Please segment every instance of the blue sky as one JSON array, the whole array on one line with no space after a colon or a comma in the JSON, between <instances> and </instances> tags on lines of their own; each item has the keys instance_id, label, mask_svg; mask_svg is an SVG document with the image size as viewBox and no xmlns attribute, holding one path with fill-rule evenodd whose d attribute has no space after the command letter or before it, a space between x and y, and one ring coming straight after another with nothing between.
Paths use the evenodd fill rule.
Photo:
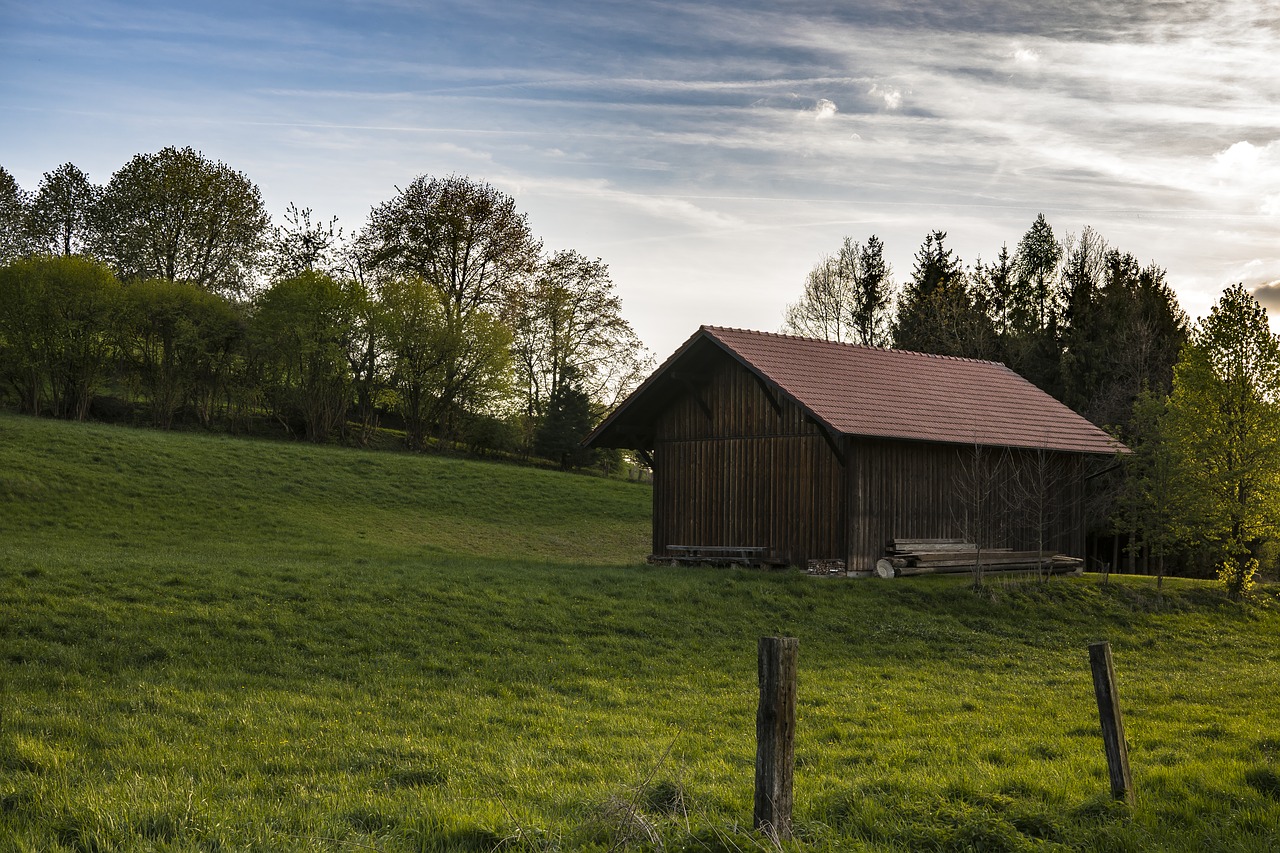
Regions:
<instances>
[{"instance_id":1,"label":"blue sky","mask_svg":"<svg viewBox=\"0 0 1280 853\"><path fill-rule=\"evenodd\" d=\"M701 323L776 330L810 267L847 237L880 236L899 283L910 275L912 256L928 231L942 228L966 263L1013 245L1041 211L1062 237L1092 225L1114 246L1162 265L1191 316L1204 314L1226 284L1242 280L1280 306L1280 74L1273 55L1280 38L1280 5L1230 0L1143 2L754 2L346 2L157 3L0 0L0 162L29 190L62 162L74 162L102 184L134 154L187 144L250 175L277 218L292 201L357 231L370 209L420 174L466 173L511 193L548 249L572 248L607 261L636 331L663 358Z\"/></svg>"}]
</instances>

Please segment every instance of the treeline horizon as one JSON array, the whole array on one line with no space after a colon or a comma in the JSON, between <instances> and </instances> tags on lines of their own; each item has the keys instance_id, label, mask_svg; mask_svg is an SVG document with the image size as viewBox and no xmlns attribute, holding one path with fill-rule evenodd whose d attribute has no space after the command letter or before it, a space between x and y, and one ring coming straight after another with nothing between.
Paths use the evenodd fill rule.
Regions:
<instances>
[{"instance_id":1,"label":"treeline horizon","mask_svg":"<svg viewBox=\"0 0 1280 853\"><path fill-rule=\"evenodd\" d=\"M135 156L100 187L70 162L45 174L36 192L27 192L0 166L0 401L29 413L83 419L95 406L108 419L132 418L165 429L182 423L247 432L272 423L301 439L365 444L384 422L404 431L405 446L417 450L433 442L460 443L478 452L499 451L546 457L579 468L602 457L577 443L602 415L643 378L652 360L626 319L605 263L571 250L546 251L512 198L484 182L461 176L421 176L371 210L366 224L353 234L291 203L280 225L271 225L258 189L248 177L193 150L171 148Z\"/></svg>"},{"instance_id":2,"label":"treeline horizon","mask_svg":"<svg viewBox=\"0 0 1280 853\"><path fill-rule=\"evenodd\" d=\"M1168 283L1165 269L1111 245L1091 226L1060 239L1041 213L1011 251L1006 241L990 263L978 258L969 266L947 246L947 231L930 231L916 252L909 277L899 287L884 256L884 244L874 233L863 242L847 237L835 253L821 259L807 276L801 297L786 308L783 331L831 340L1001 362L1100 427L1127 437L1133 402L1144 388L1168 393L1181 348L1189 338L1191 324Z\"/></svg>"}]
</instances>

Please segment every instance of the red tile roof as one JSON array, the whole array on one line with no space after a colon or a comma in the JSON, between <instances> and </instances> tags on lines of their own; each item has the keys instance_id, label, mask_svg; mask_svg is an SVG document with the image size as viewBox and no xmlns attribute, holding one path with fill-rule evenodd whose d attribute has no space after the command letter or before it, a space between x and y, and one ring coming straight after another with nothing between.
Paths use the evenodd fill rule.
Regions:
<instances>
[{"instance_id":1,"label":"red tile roof","mask_svg":"<svg viewBox=\"0 0 1280 853\"><path fill-rule=\"evenodd\" d=\"M1047 449L1111 455L1124 448L1115 439L1002 364L993 362L882 349L777 334L704 326L593 434L593 441L663 373L700 340L712 341L837 433L936 442Z\"/></svg>"},{"instance_id":2,"label":"red tile roof","mask_svg":"<svg viewBox=\"0 0 1280 853\"><path fill-rule=\"evenodd\" d=\"M838 433L956 443L1035 448L1113 454L1119 446L1112 437L1005 366L993 362L875 348L774 334L705 326L703 331Z\"/></svg>"}]
</instances>

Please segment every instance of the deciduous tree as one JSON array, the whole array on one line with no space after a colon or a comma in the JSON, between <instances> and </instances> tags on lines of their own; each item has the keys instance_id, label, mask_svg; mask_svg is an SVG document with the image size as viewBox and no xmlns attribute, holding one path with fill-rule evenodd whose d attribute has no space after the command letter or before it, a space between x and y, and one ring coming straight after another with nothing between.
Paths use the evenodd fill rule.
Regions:
<instances>
[{"instance_id":1,"label":"deciduous tree","mask_svg":"<svg viewBox=\"0 0 1280 853\"><path fill-rule=\"evenodd\" d=\"M1080 395L1096 391L1106 369L1105 361L1098 358L1099 351L1117 344L1103 314L1102 302L1107 282L1107 257L1110 250L1101 235L1087 226L1079 236L1068 235L1063 246L1064 259L1058 299L1054 303L1060 308L1051 315L1048 329L1033 324L1023 327L1011 348L1013 368L1078 411L1091 400ZM1119 412L1120 418L1128 417L1132 402L1130 398ZM1100 426L1110 426L1114 422L1105 422Z\"/></svg>"},{"instance_id":2,"label":"deciduous tree","mask_svg":"<svg viewBox=\"0 0 1280 853\"><path fill-rule=\"evenodd\" d=\"M405 422L409 447L421 447L429 433L452 437L464 413L481 411L509 390L510 334L506 327L485 310L474 310L464 320L449 316L448 296L436 286L418 277L388 279L382 284L379 327L400 414Z\"/></svg>"},{"instance_id":3,"label":"deciduous tree","mask_svg":"<svg viewBox=\"0 0 1280 853\"><path fill-rule=\"evenodd\" d=\"M513 336L513 355L526 415L536 420L546 415L550 400L556 397L570 373L596 412L605 411L634 388L653 364L634 330L621 314L622 306L604 261L589 259L574 250L557 252L540 263L536 273L513 288L507 304L506 319Z\"/></svg>"},{"instance_id":4,"label":"deciduous tree","mask_svg":"<svg viewBox=\"0 0 1280 853\"><path fill-rule=\"evenodd\" d=\"M33 256L16 261L0 269L0 369L16 392L23 410L38 415L45 406L56 416L83 420L115 357L111 327L119 301L120 285L106 266L81 257Z\"/></svg>"},{"instance_id":5,"label":"deciduous tree","mask_svg":"<svg viewBox=\"0 0 1280 853\"><path fill-rule=\"evenodd\" d=\"M506 307L510 295L534 270L539 250L524 215L518 211L512 198L489 184L461 176L438 178L420 176L394 198L374 209L360 241L368 249L368 258L384 278L401 283L397 286L414 289L415 299L424 305L430 302L434 326L428 357L442 360L432 369L431 406L426 418L432 431L442 435L453 435L464 411L478 411L491 403L498 387L509 389L510 351L499 356L497 343L509 348L512 335L497 318ZM389 338L405 346L425 333L415 328L388 329ZM384 299L395 296L392 290L384 290ZM412 368L416 374L427 368L421 365ZM399 322L388 314L388 323Z\"/></svg>"},{"instance_id":6,"label":"deciduous tree","mask_svg":"<svg viewBox=\"0 0 1280 853\"><path fill-rule=\"evenodd\" d=\"M344 276L338 279L344 295L351 324L351 334L348 340L347 357L351 373L355 408L353 413L359 428L357 438L363 445L371 438L378 423L378 398L385 385L385 368L383 354L379 348L380 323L383 315L371 285L362 277Z\"/></svg>"},{"instance_id":7,"label":"deciduous tree","mask_svg":"<svg viewBox=\"0 0 1280 853\"><path fill-rule=\"evenodd\" d=\"M52 254L70 255L85 253L90 241L90 216L100 191L90 182L87 175L72 163L66 163L52 171L45 173L31 203L28 222L33 243L39 250Z\"/></svg>"},{"instance_id":8,"label":"deciduous tree","mask_svg":"<svg viewBox=\"0 0 1280 853\"><path fill-rule=\"evenodd\" d=\"M0 166L0 265L24 255L30 251L30 244L28 222L29 194L21 188L10 172Z\"/></svg>"},{"instance_id":9,"label":"deciduous tree","mask_svg":"<svg viewBox=\"0 0 1280 853\"><path fill-rule=\"evenodd\" d=\"M445 318L439 291L419 277L390 278L382 285L379 306L381 318L378 325L382 348L387 354L390 384L395 394L396 407L405 425L407 445L412 449L420 449L431 430L437 398L434 390L442 378Z\"/></svg>"},{"instance_id":10,"label":"deciduous tree","mask_svg":"<svg viewBox=\"0 0 1280 853\"><path fill-rule=\"evenodd\" d=\"M1000 487L1007 478L1009 455L1008 450L980 444L976 439L971 446L957 446L956 451L956 464L953 470L952 524L966 541L974 544L976 549L972 578L972 586L978 590L984 585L984 552L1005 536L1001 528L1008 526L1007 495Z\"/></svg>"},{"instance_id":11,"label":"deciduous tree","mask_svg":"<svg viewBox=\"0 0 1280 853\"><path fill-rule=\"evenodd\" d=\"M1075 484L1071 481L1078 475L1079 469L1060 454L1052 452L1047 445L1047 438L1036 448L1009 451L1013 461L1011 481L1007 484L1006 510L1011 517L1015 518L1024 532L1033 540L1037 554L1038 575L1042 582L1048 582L1052 574L1049 561L1056 552L1055 543L1050 541L1054 530L1063 530L1069 521L1067 504L1062 498L1063 493L1070 494Z\"/></svg>"},{"instance_id":12,"label":"deciduous tree","mask_svg":"<svg viewBox=\"0 0 1280 853\"><path fill-rule=\"evenodd\" d=\"M309 271L274 283L258 299L249 329L263 373L263 386L267 399L278 419L290 429L299 420L308 440L320 442L342 429L351 396L351 376L347 356L352 329L347 300L338 283L324 273Z\"/></svg>"},{"instance_id":13,"label":"deciduous tree","mask_svg":"<svg viewBox=\"0 0 1280 853\"><path fill-rule=\"evenodd\" d=\"M154 154L138 154L113 175L94 208L92 251L109 262L124 280L155 278L189 282L212 291L234 296L248 292L269 221L259 191L248 177L223 163L211 161L193 149L168 147Z\"/></svg>"},{"instance_id":14,"label":"deciduous tree","mask_svg":"<svg viewBox=\"0 0 1280 853\"><path fill-rule=\"evenodd\" d=\"M509 290L533 269L539 252L524 215L517 210L513 199L492 186L463 176L440 178L420 176L394 198L372 210L366 236L374 263L392 275L405 279L416 277L434 286L442 296L445 311L452 320L465 320L474 310L499 310Z\"/></svg>"},{"instance_id":15,"label":"deciduous tree","mask_svg":"<svg viewBox=\"0 0 1280 853\"><path fill-rule=\"evenodd\" d=\"M883 243L873 234L864 245L847 237L837 254L823 258L808 274L802 298L788 307L784 327L790 333L836 341L856 343L869 346L887 346L890 339L889 329L892 294L891 269L883 257Z\"/></svg>"},{"instance_id":16,"label":"deciduous tree","mask_svg":"<svg viewBox=\"0 0 1280 853\"><path fill-rule=\"evenodd\" d=\"M227 374L229 357L243 338L243 328L239 313L226 299L187 283L155 279L133 283L123 290L118 326L121 360L149 403L153 425L163 429L170 428L179 409L188 401L193 402L202 423L207 424L212 417L209 408Z\"/></svg>"},{"instance_id":17,"label":"deciduous tree","mask_svg":"<svg viewBox=\"0 0 1280 853\"><path fill-rule=\"evenodd\" d=\"M311 208L299 208L291 202L284 215L283 224L272 227L267 238L263 264L265 272L273 280L288 278L310 270L333 275L342 265L342 231L336 216L326 221L314 221Z\"/></svg>"},{"instance_id":18,"label":"deciduous tree","mask_svg":"<svg viewBox=\"0 0 1280 853\"><path fill-rule=\"evenodd\" d=\"M1239 283L1228 288L1206 318L1199 323L1174 370L1173 389L1162 424L1181 484L1177 491L1178 526L1185 543L1209 545L1216 553L1230 594L1238 596L1250 584L1260 544L1280 532L1280 339L1271 332L1265 311Z\"/></svg>"},{"instance_id":19,"label":"deciduous tree","mask_svg":"<svg viewBox=\"0 0 1280 853\"><path fill-rule=\"evenodd\" d=\"M807 274L802 295L798 301L787 305L783 327L786 333L832 341L849 342L852 332L848 324L848 315L851 298L849 278L843 274L837 257L826 256Z\"/></svg>"}]
</instances>

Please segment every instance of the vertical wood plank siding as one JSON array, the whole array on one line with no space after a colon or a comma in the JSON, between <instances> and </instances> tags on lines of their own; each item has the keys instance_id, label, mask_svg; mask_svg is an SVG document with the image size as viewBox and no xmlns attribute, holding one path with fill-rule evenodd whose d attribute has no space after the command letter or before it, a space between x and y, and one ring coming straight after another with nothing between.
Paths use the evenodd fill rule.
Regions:
<instances>
[{"instance_id":1,"label":"vertical wood plank siding","mask_svg":"<svg viewBox=\"0 0 1280 853\"><path fill-rule=\"evenodd\" d=\"M871 570L891 538L977 537L983 547L1036 548L1036 528L1028 510L1043 500L1047 521L1046 550L1084 557L1083 458L1078 454L985 448L980 457L990 488L980 530L974 522L971 490L965 488L966 467L973 469L973 446L845 436L840 440L847 466L841 466L819 430L796 405L780 399L781 413L776 411L752 374L729 356L719 353L698 359L678 381L684 389L656 418L654 446L653 554L666 556L670 545L761 547L794 565L811 559L844 558L851 570ZM1039 500L1030 500L1035 480L1042 486Z\"/></svg>"},{"instance_id":2,"label":"vertical wood plank siding","mask_svg":"<svg viewBox=\"0 0 1280 853\"><path fill-rule=\"evenodd\" d=\"M666 556L668 545L765 547L775 556L799 566L810 558L844 558L844 472L819 431L796 405L780 400L781 414L776 411L753 376L738 363L724 356L704 366L707 375L663 412L656 425L655 445L653 553ZM712 411L709 419L697 397Z\"/></svg>"},{"instance_id":3,"label":"vertical wood plank siding","mask_svg":"<svg viewBox=\"0 0 1280 853\"><path fill-rule=\"evenodd\" d=\"M987 479L987 499L976 525L971 487L974 447L854 437L847 437L846 457L849 461L848 508L849 568L869 570L892 538L976 538L982 547L1009 547L1023 551L1037 548L1036 504L1043 502L1046 550L1083 557L1085 541L1083 458L1077 454L1048 452L1042 464L1041 451L983 448L977 462Z\"/></svg>"}]
</instances>

